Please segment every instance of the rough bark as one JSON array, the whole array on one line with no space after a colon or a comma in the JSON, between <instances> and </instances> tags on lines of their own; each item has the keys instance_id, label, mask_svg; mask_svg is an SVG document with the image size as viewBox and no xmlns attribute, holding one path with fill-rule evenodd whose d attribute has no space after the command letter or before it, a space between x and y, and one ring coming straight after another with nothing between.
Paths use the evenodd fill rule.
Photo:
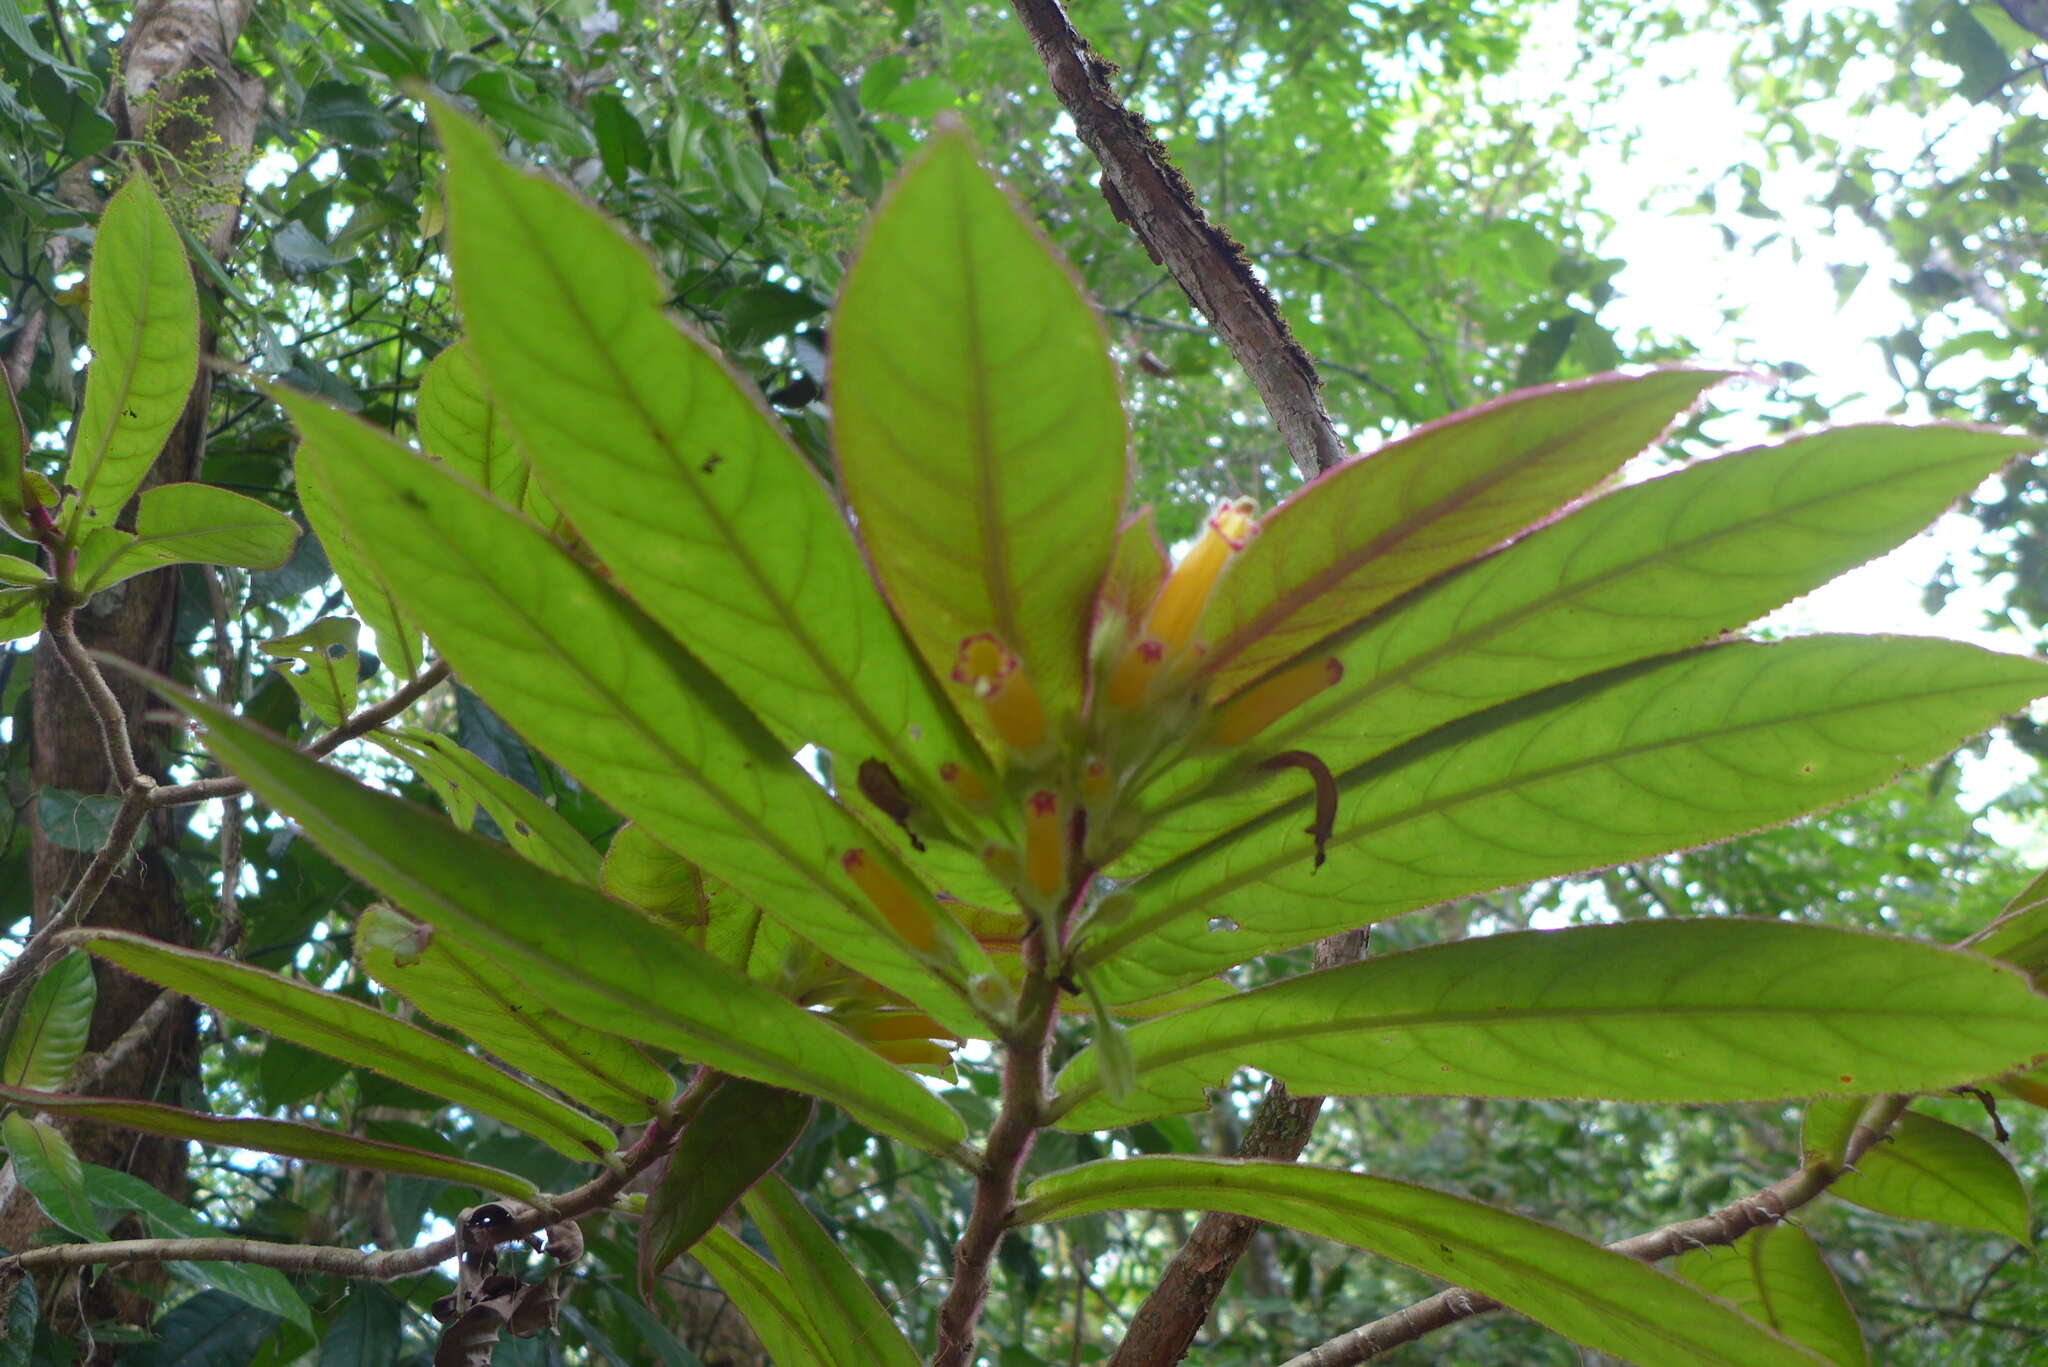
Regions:
<instances>
[{"instance_id":1,"label":"rough bark","mask_svg":"<svg viewBox=\"0 0 2048 1367\"><path fill-rule=\"evenodd\" d=\"M230 57L253 0L144 0L136 9L121 53L121 82L108 102L122 138L148 142L157 150L138 155L167 200L218 260L226 258L238 224L243 174L251 154L262 97L262 83L234 68ZM32 779L37 786L100 794L112 786L95 721L74 680L50 651L38 651L33 689ZM161 571L120 584L79 610L75 625L85 647L161 669L171 660L177 600L177 572ZM182 943L192 938L183 896L161 854L184 816L169 809L151 814L137 856L115 877L97 904L92 921ZM174 1098L196 1080L197 1054L193 1010L178 1010L158 1039L135 1051L99 1083L103 1094ZM129 1171L169 1194L183 1198L186 1145L82 1124L70 1136L82 1159ZM153 986L98 965L99 999L87 1047L96 1052L120 1037L157 996ZM194 478L203 453L209 386L205 372L151 472L149 484ZM36 916L45 918L79 876L91 856L52 844L38 826L33 835L31 873ZM144 722L144 698L137 685L117 677L111 683L128 719L131 742L145 772L164 778L159 748L167 733ZM135 1318L149 1313L147 1295L132 1288L88 1299L87 1313ZM0 1242L19 1249L36 1212L16 1196L0 1214ZM214 337L202 329L201 355L211 353Z\"/></svg>"},{"instance_id":2,"label":"rough bark","mask_svg":"<svg viewBox=\"0 0 2048 1367\"><path fill-rule=\"evenodd\" d=\"M1012 5L1031 37L1054 91L1102 168L1101 188L1111 208L1207 318L1256 387L1292 459L1307 479L1337 464L1347 454L1320 397L1321 379L1311 358L1294 337L1273 296L1258 279L1243 249L1222 226L1208 220L1190 187L1144 119L1125 105L1110 83L1118 68L1097 54L1073 28L1058 0L1012 0Z\"/></svg>"}]
</instances>

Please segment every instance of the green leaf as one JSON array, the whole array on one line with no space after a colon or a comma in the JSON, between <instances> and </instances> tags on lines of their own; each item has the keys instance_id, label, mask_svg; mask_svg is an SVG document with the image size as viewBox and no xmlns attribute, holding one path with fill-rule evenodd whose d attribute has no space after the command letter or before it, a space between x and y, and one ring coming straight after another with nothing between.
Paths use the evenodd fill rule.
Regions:
<instances>
[{"instance_id":1,"label":"green leaf","mask_svg":"<svg viewBox=\"0 0 2048 1367\"><path fill-rule=\"evenodd\" d=\"M180 236L145 175L135 172L112 197L98 227L91 266L88 341L93 354L64 481L76 494L63 524L67 540L78 543L83 528L112 523L151 467L183 410L198 372L198 310L196 290Z\"/></svg>"},{"instance_id":2,"label":"green leaf","mask_svg":"<svg viewBox=\"0 0 2048 1367\"><path fill-rule=\"evenodd\" d=\"M693 1255L718 1285L762 1343L770 1361L778 1367L840 1367L816 1335L804 1310L800 1307L789 1278L724 1229L715 1226L694 1246Z\"/></svg>"},{"instance_id":3,"label":"green leaf","mask_svg":"<svg viewBox=\"0 0 2048 1367\"><path fill-rule=\"evenodd\" d=\"M355 710L358 695L360 623L351 617L325 617L302 631L261 642L259 651L268 658L296 661L305 668L285 671L285 678L309 710L328 727L339 727Z\"/></svg>"},{"instance_id":4,"label":"green leaf","mask_svg":"<svg viewBox=\"0 0 2048 1367\"><path fill-rule=\"evenodd\" d=\"M1267 727L1248 753L1211 756L1181 765L1155 799L1163 807L1190 800L1223 775L1225 792L1168 815L1124 863L1151 868L1254 813L1264 801L1258 791L1229 793L1229 774L1276 751L1306 748L1339 772L1465 714L1634 660L1706 642L1824 583L1913 534L2025 446L2025 439L1969 428L1863 426L1837 429L1715 459L1613 493L1314 649L1339 663L1343 678Z\"/></svg>"},{"instance_id":5,"label":"green leaf","mask_svg":"<svg viewBox=\"0 0 2048 1367\"><path fill-rule=\"evenodd\" d=\"M1980 953L2010 962L2037 977L2048 971L2048 871L2044 871L2011 900L1994 921L1964 941L1963 945Z\"/></svg>"},{"instance_id":6,"label":"green leaf","mask_svg":"<svg viewBox=\"0 0 2048 1367\"><path fill-rule=\"evenodd\" d=\"M1672 1265L1672 1272L1840 1367L1867 1367L1869 1358L1861 1328L1841 1286L1810 1236L1799 1226L1781 1223L1757 1228L1730 1247L1701 1248L1681 1255Z\"/></svg>"},{"instance_id":7,"label":"green leaf","mask_svg":"<svg viewBox=\"0 0 2048 1367\"><path fill-rule=\"evenodd\" d=\"M27 516L27 500L22 478L22 462L29 449L29 436L15 396L10 373L0 368L0 529L23 541L34 540L34 529Z\"/></svg>"},{"instance_id":8,"label":"green leaf","mask_svg":"<svg viewBox=\"0 0 2048 1367\"><path fill-rule=\"evenodd\" d=\"M42 607L48 595L41 589L12 589L0 588L0 642L15 640L39 631L42 626Z\"/></svg>"},{"instance_id":9,"label":"green leaf","mask_svg":"<svg viewBox=\"0 0 2048 1367\"><path fill-rule=\"evenodd\" d=\"M101 1226L86 1192L81 1163L67 1141L51 1124L15 1110L0 1121L0 1133L21 1185L30 1193L50 1220L74 1235L90 1241L104 1241L109 1237Z\"/></svg>"},{"instance_id":10,"label":"green leaf","mask_svg":"<svg viewBox=\"0 0 2048 1367\"><path fill-rule=\"evenodd\" d=\"M354 943L358 963L369 976L409 1000L427 1016L457 1030L509 1064L622 1125L644 1120L675 1093L674 1081L628 1041L574 1022L548 1006L545 995L500 968L384 905L372 905L357 920Z\"/></svg>"},{"instance_id":11,"label":"green leaf","mask_svg":"<svg viewBox=\"0 0 2048 1367\"><path fill-rule=\"evenodd\" d=\"M1211 1210L1238 1214L1363 1248L1490 1297L1585 1346L1648 1367L1813 1367L1822 1360L1659 1270L1548 1225L1465 1198L1385 1178L1297 1164L1202 1157L1155 1156L1087 1164L1042 1178L1030 1187L1014 1222L1037 1223L1097 1212L1128 1209Z\"/></svg>"},{"instance_id":12,"label":"green leaf","mask_svg":"<svg viewBox=\"0 0 2048 1367\"><path fill-rule=\"evenodd\" d=\"M457 830L429 812L356 783L200 698L157 685L164 695L207 725L209 748L268 803L298 822L335 860L434 928L434 934L547 988L549 1006L587 1027L609 1031L629 1025L635 1037L725 1071L816 1095L844 1107L870 1127L928 1149L949 1150L965 1134L960 1121L942 1101L823 1019L753 983L651 923L629 907L535 869L503 846Z\"/></svg>"},{"instance_id":13,"label":"green leaf","mask_svg":"<svg viewBox=\"0 0 2048 1367\"><path fill-rule=\"evenodd\" d=\"M57 959L39 977L30 992L6 1049L4 1065L0 1065L0 1080L9 1085L49 1090L64 1086L84 1049L96 999L96 986L89 957L74 950Z\"/></svg>"},{"instance_id":14,"label":"green leaf","mask_svg":"<svg viewBox=\"0 0 2048 1367\"><path fill-rule=\"evenodd\" d=\"M18 557L0 555L0 586L41 588L54 582L52 576L40 566L31 561Z\"/></svg>"},{"instance_id":15,"label":"green leaf","mask_svg":"<svg viewBox=\"0 0 2048 1367\"><path fill-rule=\"evenodd\" d=\"M297 487L300 505L335 576L340 579L359 617L376 635L379 658L402 679L417 675L425 663L418 626L407 619L383 581L372 571L331 506L323 485L310 481L300 481Z\"/></svg>"},{"instance_id":16,"label":"green leaf","mask_svg":"<svg viewBox=\"0 0 2048 1367\"><path fill-rule=\"evenodd\" d=\"M215 1237L227 1232L203 1220L182 1205L135 1176L97 1165L85 1165L85 1187L93 1204L104 1209L131 1210L141 1213L154 1235L166 1238ZM230 1262L204 1261L176 1264L178 1270L211 1287L296 1324L310 1335L315 1332L309 1308L278 1269Z\"/></svg>"},{"instance_id":17,"label":"green leaf","mask_svg":"<svg viewBox=\"0 0 2048 1367\"><path fill-rule=\"evenodd\" d=\"M37 1327L41 1317L37 1294L33 1278L25 1274L16 1280L6 1306L4 1322L0 1322L0 1367L32 1367Z\"/></svg>"},{"instance_id":18,"label":"green leaf","mask_svg":"<svg viewBox=\"0 0 2048 1367\"><path fill-rule=\"evenodd\" d=\"M121 1361L129 1367L246 1367L277 1324L276 1316L219 1291L203 1291L173 1306L158 1319L154 1327L157 1338L122 1355Z\"/></svg>"},{"instance_id":19,"label":"green leaf","mask_svg":"<svg viewBox=\"0 0 2048 1367\"><path fill-rule=\"evenodd\" d=\"M594 887L598 885L601 860L597 852L561 814L526 787L503 774L451 737L409 728L391 736L381 736L379 741L424 774L431 769L439 779L438 789L446 802L452 791L484 807L507 842L528 860L552 873Z\"/></svg>"},{"instance_id":20,"label":"green leaf","mask_svg":"<svg viewBox=\"0 0 2048 1367\"><path fill-rule=\"evenodd\" d=\"M709 924L708 891L702 873L685 858L666 848L638 826L629 823L615 833L603 856L600 875L603 891L647 913L655 921L689 936L693 943L703 946L702 928Z\"/></svg>"},{"instance_id":21,"label":"green leaf","mask_svg":"<svg viewBox=\"0 0 2048 1367\"><path fill-rule=\"evenodd\" d=\"M368 1068L467 1109L495 1117L571 1157L585 1160L611 1152L614 1137L608 1128L514 1078L449 1041L365 1004L249 965L115 931L93 930L80 934L77 942L94 954L160 986L175 990L235 1019L359 1067Z\"/></svg>"},{"instance_id":22,"label":"green leaf","mask_svg":"<svg viewBox=\"0 0 2048 1367\"><path fill-rule=\"evenodd\" d=\"M111 795L86 794L58 788L42 788L36 794L37 824L47 840L58 847L89 853L98 851L109 837L122 799Z\"/></svg>"},{"instance_id":23,"label":"green leaf","mask_svg":"<svg viewBox=\"0 0 2048 1367\"><path fill-rule=\"evenodd\" d=\"M138 499L137 530L133 535L108 527L94 528L80 550L78 572L85 593L97 592L133 576L161 566L184 563L215 564L255 569L276 569L289 560L300 529L288 515L253 498L201 483L173 483L144 490Z\"/></svg>"},{"instance_id":24,"label":"green leaf","mask_svg":"<svg viewBox=\"0 0 2048 1367\"><path fill-rule=\"evenodd\" d=\"M343 1305L330 1322L320 1348L316 1367L386 1367L400 1360L404 1307L387 1289L374 1283L359 1281L351 1284Z\"/></svg>"},{"instance_id":25,"label":"green leaf","mask_svg":"<svg viewBox=\"0 0 2048 1367\"><path fill-rule=\"evenodd\" d=\"M1698 845L1775 825L1872 790L1902 770L1929 760L2048 689L2048 664L1938 639L1820 636L1775 644L1735 643L1649 661L1537 694L1453 725L1337 775L1338 799L1328 863L1317 876L1305 825L1313 798L1299 797L1161 867L1135 885L1133 909L1098 935L1084 935L1080 967L1101 966L1111 1000L1145 997L1256 956L1456 897ZM1212 916L1238 923L1211 930Z\"/></svg>"},{"instance_id":26,"label":"green leaf","mask_svg":"<svg viewBox=\"0 0 2048 1367\"><path fill-rule=\"evenodd\" d=\"M486 1166L379 1141L338 1133L330 1129L274 1120L215 1117L155 1103L49 1092L0 1085L0 1101L57 1115L77 1116L107 1125L231 1148L241 1148L322 1163L431 1178L531 1202L540 1193L529 1180Z\"/></svg>"},{"instance_id":27,"label":"green leaf","mask_svg":"<svg viewBox=\"0 0 2048 1367\"><path fill-rule=\"evenodd\" d=\"M1112 558L1100 587L1099 602L1102 607L1117 611L1130 622L1141 619L1167 576L1170 566L1166 551L1160 539L1152 509L1147 506L1120 527Z\"/></svg>"},{"instance_id":28,"label":"green leaf","mask_svg":"<svg viewBox=\"0 0 2048 1367\"><path fill-rule=\"evenodd\" d=\"M909 647L880 596L837 503L812 467L785 439L754 394L705 343L664 312L667 292L642 249L559 185L516 171L498 159L485 133L443 110L435 120L448 151L451 249L470 340L495 398L546 489L629 596L772 726L786 754L809 742L853 760L876 756L937 803L952 801L937 784L917 780L947 761L980 766L980 752Z\"/></svg>"},{"instance_id":29,"label":"green leaf","mask_svg":"<svg viewBox=\"0 0 2048 1367\"><path fill-rule=\"evenodd\" d=\"M992 632L1016 655L1054 717L1080 704L1086 625L1116 538L1127 475L1127 432L1116 379L1099 322L1071 274L979 164L964 132L937 132L879 209L844 287L832 334L833 434L843 482L879 579L934 673L950 678L963 640ZM964 683L952 691L963 706L977 706Z\"/></svg>"},{"instance_id":30,"label":"green leaf","mask_svg":"<svg viewBox=\"0 0 2048 1367\"><path fill-rule=\"evenodd\" d=\"M786 1182L772 1175L748 1192L743 1203L787 1279L810 1328L827 1350L834 1367L918 1367L919 1356L875 1294Z\"/></svg>"},{"instance_id":31,"label":"green leaf","mask_svg":"<svg viewBox=\"0 0 2048 1367\"><path fill-rule=\"evenodd\" d=\"M904 996L962 1034L973 1026L964 983L989 969L983 950L941 911L913 874L878 848L876 838L818 786L732 694L628 600L529 522L364 424L298 396L277 395L305 435L298 457L301 484L331 483L350 492L334 500L356 541L461 678L513 726L618 811L733 886L830 956ZM862 847L914 894L939 934L930 954L915 951L842 869L843 854Z\"/></svg>"},{"instance_id":32,"label":"green leaf","mask_svg":"<svg viewBox=\"0 0 2048 1367\"><path fill-rule=\"evenodd\" d=\"M1204 664L1220 694L1233 691L1299 651L1454 566L1481 554L1586 492L1652 443L1674 418L1729 372L1672 368L1637 376L1609 375L1511 394L1436 422L1319 477L1266 517L1259 535L1226 569L1197 631L1212 644Z\"/></svg>"},{"instance_id":33,"label":"green leaf","mask_svg":"<svg viewBox=\"0 0 2048 1367\"><path fill-rule=\"evenodd\" d=\"M2026 1244L2031 1242L2030 1206L2026 1189L2011 1162L1994 1144L1969 1131L1923 1114L1907 1110L1884 1140L1873 1146L1829 1188L1834 1195L1866 1209L1911 1220L1923 1220L2002 1235ZM1808 1107L1804 1146L1811 1153L1839 1152L1834 1136L1845 1134L1864 1104L1855 1099L1822 1099Z\"/></svg>"},{"instance_id":34,"label":"green leaf","mask_svg":"<svg viewBox=\"0 0 2048 1367\"><path fill-rule=\"evenodd\" d=\"M2048 998L2033 991L2022 973L1976 956L1905 939L1789 922L1711 919L1656 921L1496 935L1381 957L1304 976L1133 1026L1127 1033L1139 1080L1128 1099L1114 1101L1096 1047L1075 1056L1058 1078L1062 1129L1097 1130L1204 1107L1204 1086L1219 1086L1240 1066L1267 1071L1298 1094L1419 1095L1713 1102L1940 1089L2026 1065L2048 1048Z\"/></svg>"},{"instance_id":35,"label":"green leaf","mask_svg":"<svg viewBox=\"0 0 2048 1367\"><path fill-rule=\"evenodd\" d=\"M426 452L514 508L521 505L527 490L529 468L493 403L475 355L474 344L464 339L442 351L422 376L418 399L418 419L421 443Z\"/></svg>"},{"instance_id":36,"label":"green leaf","mask_svg":"<svg viewBox=\"0 0 2048 1367\"><path fill-rule=\"evenodd\" d=\"M351 1071L348 1064L274 1036L265 1040L256 1067L257 1091L266 1107L277 1108L292 1106L323 1093Z\"/></svg>"},{"instance_id":37,"label":"green leaf","mask_svg":"<svg viewBox=\"0 0 2048 1367\"><path fill-rule=\"evenodd\" d=\"M641 1223L637 1276L642 1297L652 1303L662 1273L711 1229L766 1175L774 1170L802 1134L814 1111L814 1102L807 1096L741 1079L721 1079L688 1124L662 1166Z\"/></svg>"}]
</instances>

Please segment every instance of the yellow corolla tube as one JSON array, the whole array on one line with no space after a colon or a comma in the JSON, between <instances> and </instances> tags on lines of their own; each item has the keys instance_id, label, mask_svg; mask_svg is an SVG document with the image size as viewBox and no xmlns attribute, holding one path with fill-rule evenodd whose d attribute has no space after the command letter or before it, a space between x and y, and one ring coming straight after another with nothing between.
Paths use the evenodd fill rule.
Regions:
<instances>
[{"instance_id":1,"label":"yellow corolla tube","mask_svg":"<svg viewBox=\"0 0 2048 1367\"><path fill-rule=\"evenodd\" d=\"M1030 754L1042 748L1047 734L1045 715L1036 691L1017 656L993 633L983 633L962 640L952 672L952 680L965 686L982 702L991 726L1007 746L1021 754Z\"/></svg>"},{"instance_id":2,"label":"yellow corolla tube","mask_svg":"<svg viewBox=\"0 0 2048 1367\"><path fill-rule=\"evenodd\" d=\"M1248 497L1219 504L1210 517L1203 534L1166 579L1152 605L1144 629L1123 656L1109 682L1108 695L1112 706L1128 710L1141 704L1162 669L1185 654L1221 572L1256 533L1256 502Z\"/></svg>"}]
</instances>

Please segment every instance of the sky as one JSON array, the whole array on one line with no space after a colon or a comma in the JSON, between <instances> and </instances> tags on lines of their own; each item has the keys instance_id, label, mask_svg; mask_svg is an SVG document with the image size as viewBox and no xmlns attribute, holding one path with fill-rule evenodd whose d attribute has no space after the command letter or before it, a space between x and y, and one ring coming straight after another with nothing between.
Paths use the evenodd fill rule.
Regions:
<instances>
[{"instance_id":1,"label":"sky","mask_svg":"<svg viewBox=\"0 0 2048 1367\"><path fill-rule=\"evenodd\" d=\"M1601 315L1618 333L1688 338L1702 347L1701 361L1772 366L1794 361L1811 371L1809 385L1840 421L1885 419L1900 393L1876 341L1911 322L1910 310L1886 275L1892 252L1868 227L1820 207L1833 179L1824 169L1762 167L1762 199L1784 217L1763 227L1785 231L1783 240L1760 249L1743 240L1730 247L1717 225L1729 217L1689 213L1703 188L1731 166L1759 160L1759 121L1737 105L1726 77L1740 40L1705 23L1683 42L1658 44L1632 56L1619 101L1603 110L1611 125L1638 130L1626 151L1612 142L1588 150L1593 207L1614 223L1594 249L1627 263L1615 282L1618 295ZM1946 556L1971 566L1978 524L1952 513L1924 535L1765 619L1770 627L1802 631L1888 632L1947 636L2010 652L2028 649L2028 641L1987 627L1986 612L2000 601L1999 585L1967 581L1937 615L1926 614L1921 593ZM1921 149L1932 123L1954 128L1936 147L1936 156L1974 162L2006 115L1956 99L1927 123L1905 116L1858 120L1848 108L1856 90L1884 78L1888 56L1850 65L1834 95L1805 106L1804 119L1813 131L1898 151L1899 164ZM1542 13L1522 67L1503 81L1503 93L1537 107L1574 51L1576 0L1562 0ZM2033 771L2035 765L2007 744L1966 770L1965 802L1977 807ZM1740 387L1730 387L1720 402L1736 410L1711 428L1715 437L1739 445L1764 437L1763 426L1742 421ZM2000 837L2048 853L2048 837L1994 816ZM1839 299L1830 265L1874 266L1847 299ZM1808 5L1790 4L1782 21L1795 25Z\"/></svg>"}]
</instances>

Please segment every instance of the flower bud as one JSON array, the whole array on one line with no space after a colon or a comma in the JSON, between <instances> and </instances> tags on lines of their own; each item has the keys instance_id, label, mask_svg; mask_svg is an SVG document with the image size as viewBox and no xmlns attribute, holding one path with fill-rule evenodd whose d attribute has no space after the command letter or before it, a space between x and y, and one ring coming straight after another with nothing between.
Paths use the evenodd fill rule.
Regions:
<instances>
[{"instance_id":1,"label":"flower bud","mask_svg":"<svg viewBox=\"0 0 2048 1367\"><path fill-rule=\"evenodd\" d=\"M1046 720L1037 694L1019 659L993 633L984 633L962 640L951 675L954 681L968 687L984 705L991 726L1010 749L1027 755L1041 749L1046 739Z\"/></svg>"},{"instance_id":2,"label":"flower bud","mask_svg":"<svg viewBox=\"0 0 2048 1367\"><path fill-rule=\"evenodd\" d=\"M1340 661L1332 658L1295 665L1237 694L1216 710L1212 738L1221 745L1236 746L1251 740L1284 715L1342 680L1344 670Z\"/></svg>"},{"instance_id":3,"label":"flower bud","mask_svg":"<svg viewBox=\"0 0 2048 1367\"><path fill-rule=\"evenodd\" d=\"M931 914L899 879L865 850L856 848L846 852L841 859L842 867L885 919L903 938L920 951L930 952L936 944L936 928Z\"/></svg>"},{"instance_id":4,"label":"flower bud","mask_svg":"<svg viewBox=\"0 0 2048 1367\"><path fill-rule=\"evenodd\" d=\"M1058 797L1050 791L1042 790L1030 795L1025 804L1025 875L1030 888L1042 898L1048 900L1058 898L1065 886L1067 849L1066 824Z\"/></svg>"}]
</instances>

